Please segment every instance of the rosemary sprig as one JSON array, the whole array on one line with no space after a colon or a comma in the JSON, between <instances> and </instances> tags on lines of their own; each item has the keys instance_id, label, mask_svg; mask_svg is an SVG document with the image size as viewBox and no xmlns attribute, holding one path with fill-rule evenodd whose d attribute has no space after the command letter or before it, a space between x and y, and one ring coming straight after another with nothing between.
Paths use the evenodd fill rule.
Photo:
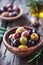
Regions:
<instances>
[{"instance_id":1,"label":"rosemary sprig","mask_svg":"<svg viewBox=\"0 0 43 65\"><path fill-rule=\"evenodd\" d=\"M26 62L29 63L36 59L37 57L38 59L38 57L41 53L41 49L40 51L36 53L31 57L33 58L31 58Z\"/></svg>"}]
</instances>

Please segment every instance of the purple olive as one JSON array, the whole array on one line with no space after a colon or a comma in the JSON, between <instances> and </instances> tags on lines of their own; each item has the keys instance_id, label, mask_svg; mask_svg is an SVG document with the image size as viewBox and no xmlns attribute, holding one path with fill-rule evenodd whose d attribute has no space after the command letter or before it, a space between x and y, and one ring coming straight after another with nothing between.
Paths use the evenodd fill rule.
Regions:
<instances>
[{"instance_id":1,"label":"purple olive","mask_svg":"<svg viewBox=\"0 0 43 65\"><path fill-rule=\"evenodd\" d=\"M18 6L14 6L13 9L14 11L19 12L20 12L20 10Z\"/></svg>"},{"instance_id":2,"label":"purple olive","mask_svg":"<svg viewBox=\"0 0 43 65\"><path fill-rule=\"evenodd\" d=\"M31 40L30 39L27 45L30 46L28 47L35 45L37 43L35 41Z\"/></svg>"},{"instance_id":3,"label":"purple olive","mask_svg":"<svg viewBox=\"0 0 43 65\"><path fill-rule=\"evenodd\" d=\"M12 9L12 8L9 7L7 11L10 12L14 11Z\"/></svg>"},{"instance_id":4,"label":"purple olive","mask_svg":"<svg viewBox=\"0 0 43 65\"><path fill-rule=\"evenodd\" d=\"M0 8L0 14L4 12L4 9L2 8Z\"/></svg>"},{"instance_id":5,"label":"purple olive","mask_svg":"<svg viewBox=\"0 0 43 65\"><path fill-rule=\"evenodd\" d=\"M16 33L13 35L13 39L15 39L20 38L21 34L20 33Z\"/></svg>"},{"instance_id":6,"label":"purple olive","mask_svg":"<svg viewBox=\"0 0 43 65\"><path fill-rule=\"evenodd\" d=\"M7 8L11 7L12 8L13 8L13 4L9 3L8 5L7 3Z\"/></svg>"},{"instance_id":7,"label":"purple olive","mask_svg":"<svg viewBox=\"0 0 43 65\"><path fill-rule=\"evenodd\" d=\"M13 15L16 16L18 15L18 12L14 11L16 12L13 12Z\"/></svg>"},{"instance_id":8,"label":"purple olive","mask_svg":"<svg viewBox=\"0 0 43 65\"><path fill-rule=\"evenodd\" d=\"M18 12L10 12L9 15L9 17L13 17L18 15Z\"/></svg>"},{"instance_id":9,"label":"purple olive","mask_svg":"<svg viewBox=\"0 0 43 65\"><path fill-rule=\"evenodd\" d=\"M13 46L18 47L20 44L19 39L15 39L12 41L13 45Z\"/></svg>"},{"instance_id":10,"label":"purple olive","mask_svg":"<svg viewBox=\"0 0 43 65\"><path fill-rule=\"evenodd\" d=\"M13 17L14 16L12 12L9 12L9 17Z\"/></svg>"}]
</instances>

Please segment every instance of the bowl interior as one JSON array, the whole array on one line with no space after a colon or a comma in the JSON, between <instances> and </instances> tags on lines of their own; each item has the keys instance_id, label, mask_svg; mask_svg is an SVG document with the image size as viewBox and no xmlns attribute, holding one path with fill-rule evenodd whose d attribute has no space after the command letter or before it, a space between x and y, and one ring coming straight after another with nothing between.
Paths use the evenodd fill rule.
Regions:
<instances>
[{"instance_id":1,"label":"bowl interior","mask_svg":"<svg viewBox=\"0 0 43 65\"><path fill-rule=\"evenodd\" d=\"M5 36L5 39L8 44L7 39L11 33L12 34L16 32L14 31L19 27L15 27L6 32L4 36ZM27 27L23 27L28 30L28 29L32 30L33 28L26 26ZM41 41L37 42L40 43L40 42ZM41 37L40 38L41 40ZM34 44L34 46L35 46L35 45Z\"/></svg>"},{"instance_id":2,"label":"bowl interior","mask_svg":"<svg viewBox=\"0 0 43 65\"><path fill-rule=\"evenodd\" d=\"M6 36L5 35L6 40L8 40L6 39L10 36L8 35L15 33L15 30L19 27L15 27L6 32L6 35L5 33ZM25 26L27 27L23 27L28 30L29 28L31 30L33 28L29 27Z\"/></svg>"},{"instance_id":3,"label":"bowl interior","mask_svg":"<svg viewBox=\"0 0 43 65\"><path fill-rule=\"evenodd\" d=\"M16 47L12 47L7 41L7 37L8 38L10 34L14 33L15 31L18 27L15 27L11 29L4 34L3 39L4 43L8 50L17 55L23 55L23 56L25 55L29 55L36 51L38 49L39 49L42 43L42 39L40 38L39 42L35 45L26 49L22 50ZM33 28L26 26L23 28L28 29L33 29Z\"/></svg>"}]
</instances>

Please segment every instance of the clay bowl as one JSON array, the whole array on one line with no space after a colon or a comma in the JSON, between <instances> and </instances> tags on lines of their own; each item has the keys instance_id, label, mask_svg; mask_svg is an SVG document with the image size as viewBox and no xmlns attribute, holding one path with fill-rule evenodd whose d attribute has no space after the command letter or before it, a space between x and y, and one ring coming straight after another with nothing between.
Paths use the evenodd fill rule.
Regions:
<instances>
[{"instance_id":1,"label":"clay bowl","mask_svg":"<svg viewBox=\"0 0 43 65\"><path fill-rule=\"evenodd\" d=\"M7 41L8 36L13 33L14 33L14 31L19 27L15 27L11 29L4 34L3 39L4 44L8 50L12 52L12 53L17 55L20 56L29 56L35 52L39 49L40 49L42 42L41 36L39 42L35 45L31 47L25 49L21 49L16 47L12 47ZM31 27L25 26L26 29L33 29Z\"/></svg>"},{"instance_id":2,"label":"clay bowl","mask_svg":"<svg viewBox=\"0 0 43 65\"><path fill-rule=\"evenodd\" d=\"M13 17L5 17L0 15L0 18L4 20L13 20L18 19L21 15L22 17L23 11L23 9L19 6L18 6L20 10L20 12L17 16ZM16 6L15 4L14 6Z\"/></svg>"}]
</instances>

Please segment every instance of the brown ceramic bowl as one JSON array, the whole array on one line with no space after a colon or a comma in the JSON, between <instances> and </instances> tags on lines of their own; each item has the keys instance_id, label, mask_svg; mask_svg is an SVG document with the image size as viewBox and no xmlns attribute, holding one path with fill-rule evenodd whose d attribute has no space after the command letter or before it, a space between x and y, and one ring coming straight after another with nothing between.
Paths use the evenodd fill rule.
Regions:
<instances>
[{"instance_id":1,"label":"brown ceramic bowl","mask_svg":"<svg viewBox=\"0 0 43 65\"><path fill-rule=\"evenodd\" d=\"M13 20L18 19L21 15L22 17L23 11L23 9L19 6L18 6L20 10L20 12L17 16L13 17L5 17L0 15L0 18L6 20ZM14 6L16 6L15 4Z\"/></svg>"},{"instance_id":2,"label":"brown ceramic bowl","mask_svg":"<svg viewBox=\"0 0 43 65\"><path fill-rule=\"evenodd\" d=\"M11 29L4 34L3 38L4 44L8 50L12 52L12 53L17 55L20 56L27 56L28 55L29 56L35 52L39 49L40 49L42 42L42 40L40 36L40 41L35 45L31 47L25 49L21 49L16 47L12 47L7 41L8 36L13 33L14 33L14 31L19 27L15 27ZM25 26L26 29L33 29L31 27Z\"/></svg>"}]
</instances>

